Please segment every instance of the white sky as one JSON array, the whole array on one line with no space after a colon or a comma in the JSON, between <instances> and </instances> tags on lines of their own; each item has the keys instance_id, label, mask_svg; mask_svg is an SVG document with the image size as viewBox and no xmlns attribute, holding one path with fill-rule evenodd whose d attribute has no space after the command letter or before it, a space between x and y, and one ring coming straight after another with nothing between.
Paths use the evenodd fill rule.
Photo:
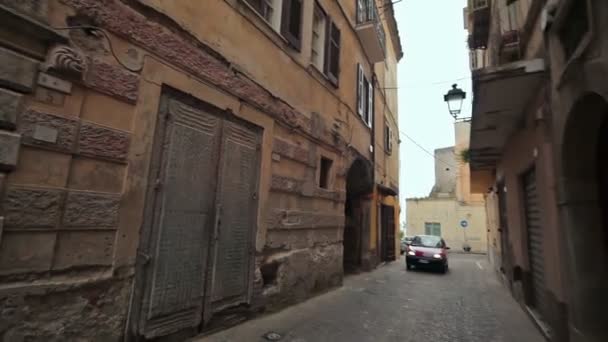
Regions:
<instances>
[{"instance_id":1,"label":"white sky","mask_svg":"<svg viewBox=\"0 0 608 342\"><path fill-rule=\"evenodd\" d=\"M467 34L463 26L463 9L466 5L466 0L404 0L394 5L404 52L404 56L398 67L399 107L399 123L401 132L406 133L431 153L434 149L454 145L453 119L449 114L443 95L450 89L452 83L458 83L460 88L467 92L467 99L463 105L463 114L469 116L471 109L471 86L468 53L466 44ZM400 133L401 144L400 149L401 166L400 173L400 196L402 203L401 222L405 222L405 199L411 197L422 197L428 195L434 183L434 158L416 146Z\"/></svg>"}]
</instances>

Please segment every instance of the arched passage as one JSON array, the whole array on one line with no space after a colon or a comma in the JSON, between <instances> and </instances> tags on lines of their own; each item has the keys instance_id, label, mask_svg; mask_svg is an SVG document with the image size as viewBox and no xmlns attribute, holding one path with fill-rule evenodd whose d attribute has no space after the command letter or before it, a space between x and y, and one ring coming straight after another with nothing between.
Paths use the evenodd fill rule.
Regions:
<instances>
[{"instance_id":1,"label":"arched passage","mask_svg":"<svg viewBox=\"0 0 608 342\"><path fill-rule=\"evenodd\" d=\"M569 264L569 284L571 288L571 321L575 332L582 334L589 341L599 341L606 337L605 326L605 306L608 302L608 211L608 104L599 94L587 94L577 101L570 113L564 133L561 154L561 182L560 209L563 221L567 253L566 258Z\"/></svg>"},{"instance_id":2,"label":"arched passage","mask_svg":"<svg viewBox=\"0 0 608 342\"><path fill-rule=\"evenodd\" d=\"M370 213L370 209L371 201L368 196L373 190L373 181L371 175L371 170L367 162L362 159L356 159L352 164L347 173L345 213L345 225L343 235L343 261L344 271L347 273L356 271L361 267L364 248L369 245Z\"/></svg>"}]
</instances>

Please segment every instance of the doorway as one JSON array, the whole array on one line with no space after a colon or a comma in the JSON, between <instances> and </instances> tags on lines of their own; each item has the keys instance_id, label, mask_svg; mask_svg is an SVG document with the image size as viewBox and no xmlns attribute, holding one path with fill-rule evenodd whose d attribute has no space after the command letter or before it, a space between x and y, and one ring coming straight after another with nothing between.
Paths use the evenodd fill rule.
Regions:
<instances>
[{"instance_id":1,"label":"doorway","mask_svg":"<svg viewBox=\"0 0 608 342\"><path fill-rule=\"evenodd\" d=\"M257 195L261 130L252 125L230 117L210 106L185 96L169 92L162 96L152 157L144 225L138 255L136 289L137 297L134 309L136 334L148 338L155 338L187 330L194 332L217 311L226 307L248 302L250 296L253 273L254 237L257 219Z\"/></svg>"},{"instance_id":2,"label":"doorway","mask_svg":"<svg viewBox=\"0 0 608 342\"><path fill-rule=\"evenodd\" d=\"M381 205L381 249L381 261L386 262L393 261L396 259L395 244L396 244L395 237L395 210L393 206Z\"/></svg>"},{"instance_id":3,"label":"doorway","mask_svg":"<svg viewBox=\"0 0 608 342\"><path fill-rule=\"evenodd\" d=\"M373 191L373 186L370 168L367 162L362 159L358 158L352 164L347 174L345 213L345 223L343 235L343 268L345 273L352 273L357 271L362 267L363 252L367 243L369 245L370 207L370 201L368 197Z\"/></svg>"},{"instance_id":4,"label":"doorway","mask_svg":"<svg viewBox=\"0 0 608 342\"><path fill-rule=\"evenodd\" d=\"M607 150L608 146L608 104L603 97L595 93L590 93L577 100L570 113L564 131L561 153L560 212L562 216L566 249L565 259L568 264L568 276L571 283L571 310L570 315L574 331L590 341L603 341L608 337L605 330L604 311L608 296L605 290L608 286L608 220L606 212L608 208L606 191L608 182Z\"/></svg>"}]
</instances>

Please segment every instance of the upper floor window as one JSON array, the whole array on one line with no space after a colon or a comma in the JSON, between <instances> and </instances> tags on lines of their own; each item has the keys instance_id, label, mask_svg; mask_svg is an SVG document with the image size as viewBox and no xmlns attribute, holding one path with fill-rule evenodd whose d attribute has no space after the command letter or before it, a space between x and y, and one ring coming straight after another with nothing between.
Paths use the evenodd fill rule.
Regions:
<instances>
[{"instance_id":1,"label":"upper floor window","mask_svg":"<svg viewBox=\"0 0 608 342\"><path fill-rule=\"evenodd\" d=\"M373 118L374 114L374 92L373 81L371 81L366 77L363 69L360 63L357 66L357 109L358 113L364 121L370 127L372 127Z\"/></svg>"},{"instance_id":2,"label":"upper floor window","mask_svg":"<svg viewBox=\"0 0 608 342\"><path fill-rule=\"evenodd\" d=\"M319 70L323 71L325 62L325 56L326 35L327 21L325 12L316 4L315 5L313 20L312 45L311 43L311 60L312 64L316 66Z\"/></svg>"},{"instance_id":3,"label":"upper floor window","mask_svg":"<svg viewBox=\"0 0 608 342\"><path fill-rule=\"evenodd\" d=\"M587 0L570 1L571 4L564 21L564 24L558 32L559 38L563 48L566 61L570 59L574 54L585 36L590 30L589 16L587 10Z\"/></svg>"},{"instance_id":4,"label":"upper floor window","mask_svg":"<svg viewBox=\"0 0 608 342\"><path fill-rule=\"evenodd\" d=\"M508 20L508 26L509 24L508 30L519 30L520 28L519 17L519 3L521 3L517 0L507 0Z\"/></svg>"},{"instance_id":5,"label":"upper floor window","mask_svg":"<svg viewBox=\"0 0 608 342\"><path fill-rule=\"evenodd\" d=\"M384 135L385 151L388 155L392 154L393 146L393 131L388 122L385 122Z\"/></svg>"},{"instance_id":6,"label":"upper floor window","mask_svg":"<svg viewBox=\"0 0 608 342\"><path fill-rule=\"evenodd\" d=\"M302 20L303 0L243 0L267 22L287 40L292 46L298 50L301 48L301 34Z\"/></svg>"},{"instance_id":7,"label":"upper floor window","mask_svg":"<svg viewBox=\"0 0 608 342\"><path fill-rule=\"evenodd\" d=\"M320 161L319 178L318 183L319 187L325 189L329 189L330 185L331 177L331 170L333 162L331 159L325 157L321 157Z\"/></svg>"},{"instance_id":8,"label":"upper floor window","mask_svg":"<svg viewBox=\"0 0 608 342\"><path fill-rule=\"evenodd\" d=\"M357 0L357 23L362 23L376 20L377 16L375 5L375 0Z\"/></svg>"},{"instance_id":9,"label":"upper floor window","mask_svg":"<svg viewBox=\"0 0 608 342\"><path fill-rule=\"evenodd\" d=\"M340 55L341 33L334 21L328 21L326 32L325 66L324 70L326 74L332 83L336 86L338 85L340 68Z\"/></svg>"}]
</instances>

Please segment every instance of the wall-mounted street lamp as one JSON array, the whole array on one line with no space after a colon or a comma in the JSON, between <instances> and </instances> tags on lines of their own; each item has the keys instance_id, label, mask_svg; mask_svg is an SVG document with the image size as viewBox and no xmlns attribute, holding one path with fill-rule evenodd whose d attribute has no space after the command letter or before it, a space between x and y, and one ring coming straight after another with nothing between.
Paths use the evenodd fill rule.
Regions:
<instances>
[{"instance_id":1,"label":"wall-mounted street lamp","mask_svg":"<svg viewBox=\"0 0 608 342\"><path fill-rule=\"evenodd\" d=\"M451 89L444 96L444 101L448 104L448 108L451 115L457 120L459 115L461 112L463 102L466 97L466 93L461 89L457 87L457 84L453 84Z\"/></svg>"}]
</instances>

